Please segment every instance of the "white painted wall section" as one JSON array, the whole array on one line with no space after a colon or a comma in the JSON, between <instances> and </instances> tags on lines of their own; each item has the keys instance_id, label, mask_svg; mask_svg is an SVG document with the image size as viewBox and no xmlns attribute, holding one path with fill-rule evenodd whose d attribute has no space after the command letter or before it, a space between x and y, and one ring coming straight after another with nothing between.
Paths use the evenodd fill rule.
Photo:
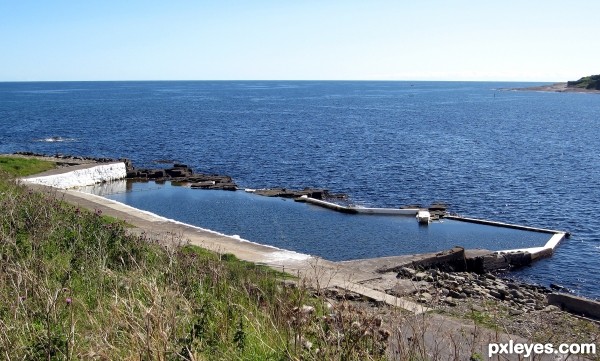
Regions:
<instances>
[{"instance_id":1,"label":"white painted wall section","mask_svg":"<svg viewBox=\"0 0 600 361\"><path fill-rule=\"evenodd\" d=\"M22 180L31 183L44 185L64 189L86 186L109 181L126 178L126 168L125 163L111 163L98 165L63 173L37 177L26 178Z\"/></svg>"}]
</instances>

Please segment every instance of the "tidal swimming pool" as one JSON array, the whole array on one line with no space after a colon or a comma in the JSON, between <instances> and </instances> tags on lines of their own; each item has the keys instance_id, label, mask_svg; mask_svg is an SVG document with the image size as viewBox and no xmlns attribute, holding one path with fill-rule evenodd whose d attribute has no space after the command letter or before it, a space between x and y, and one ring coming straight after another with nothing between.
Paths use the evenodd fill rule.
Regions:
<instances>
[{"instance_id":1,"label":"tidal swimming pool","mask_svg":"<svg viewBox=\"0 0 600 361\"><path fill-rule=\"evenodd\" d=\"M165 184L120 181L81 189L131 206L182 222L230 235L236 235L254 242L318 256L335 261L440 251L456 246L497 250L543 246L549 238L548 234L448 220L421 225L412 216L369 215L340 213L309 204L296 202L290 199L264 197L242 191L199 190Z\"/></svg>"}]
</instances>

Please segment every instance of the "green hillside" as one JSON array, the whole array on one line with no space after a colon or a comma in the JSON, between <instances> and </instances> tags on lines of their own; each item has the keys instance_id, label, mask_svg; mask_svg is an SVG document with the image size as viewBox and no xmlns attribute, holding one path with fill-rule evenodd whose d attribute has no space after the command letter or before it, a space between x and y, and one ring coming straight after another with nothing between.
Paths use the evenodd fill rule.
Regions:
<instances>
[{"instance_id":1,"label":"green hillside","mask_svg":"<svg viewBox=\"0 0 600 361\"><path fill-rule=\"evenodd\" d=\"M600 75L590 75L592 76L583 77L578 80L574 81L568 81L567 83L567 87L572 88L580 88L585 89L600 90Z\"/></svg>"}]
</instances>

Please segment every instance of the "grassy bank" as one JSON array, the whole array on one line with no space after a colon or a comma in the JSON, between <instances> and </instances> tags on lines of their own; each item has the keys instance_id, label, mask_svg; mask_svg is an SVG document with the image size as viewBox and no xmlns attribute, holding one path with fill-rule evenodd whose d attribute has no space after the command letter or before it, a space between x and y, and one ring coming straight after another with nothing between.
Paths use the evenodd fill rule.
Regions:
<instances>
[{"instance_id":1,"label":"grassy bank","mask_svg":"<svg viewBox=\"0 0 600 361\"><path fill-rule=\"evenodd\" d=\"M567 86L573 88L578 88L591 90L592 89L596 90L600 90L600 75L593 75L589 76L583 77L578 80L574 81L568 81Z\"/></svg>"},{"instance_id":2,"label":"grassy bank","mask_svg":"<svg viewBox=\"0 0 600 361\"><path fill-rule=\"evenodd\" d=\"M43 172L52 169L56 167L56 164L52 162L29 158L14 157L0 156L0 170L17 177L22 177Z\"/></svg>"},{"instance_id":3,"label":"grassy bank","mask_svg":"<svg viewBox=\"0 0 600 361\"><path fill-rule=\"evenodd\" d=\"M16 184L7 174L1 174L0 184L0 357L7 360L36 359L69 360L79 359L206 360L238 359L271 360L298 359L380 359L384 357L387 334L380 329L381 321L344 308L326 308L322 299L313 296L301 285L295 285L283 275L269 269L238 260L230 255L219 255L185 244L173 245L128 232L122 223L106 218L98 211L92 212L66 204L55 197L33 192Z\"/></svg>"}]
</instances>

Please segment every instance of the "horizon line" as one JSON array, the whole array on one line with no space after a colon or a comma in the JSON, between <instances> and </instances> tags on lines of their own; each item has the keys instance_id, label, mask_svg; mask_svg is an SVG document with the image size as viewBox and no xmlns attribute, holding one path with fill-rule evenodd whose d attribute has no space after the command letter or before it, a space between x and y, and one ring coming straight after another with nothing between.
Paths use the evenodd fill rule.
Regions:
<instances>
[{"instance_id":1,"label":"horizon line","mask_svg":"<svg viewBox=\"0 0 600 361\"><path fill-rule=\"evenodd\" d=\"M509 80L433 80L395 79L319 79L139 79L135 80L129 79L117 79L115 80L0 80L0 83L44 83L95 82L473 82L471 83L480 82L511 83L517 82L522 83L565 83L568 81L561 81Z\"/></svg>"}]
</instances>

